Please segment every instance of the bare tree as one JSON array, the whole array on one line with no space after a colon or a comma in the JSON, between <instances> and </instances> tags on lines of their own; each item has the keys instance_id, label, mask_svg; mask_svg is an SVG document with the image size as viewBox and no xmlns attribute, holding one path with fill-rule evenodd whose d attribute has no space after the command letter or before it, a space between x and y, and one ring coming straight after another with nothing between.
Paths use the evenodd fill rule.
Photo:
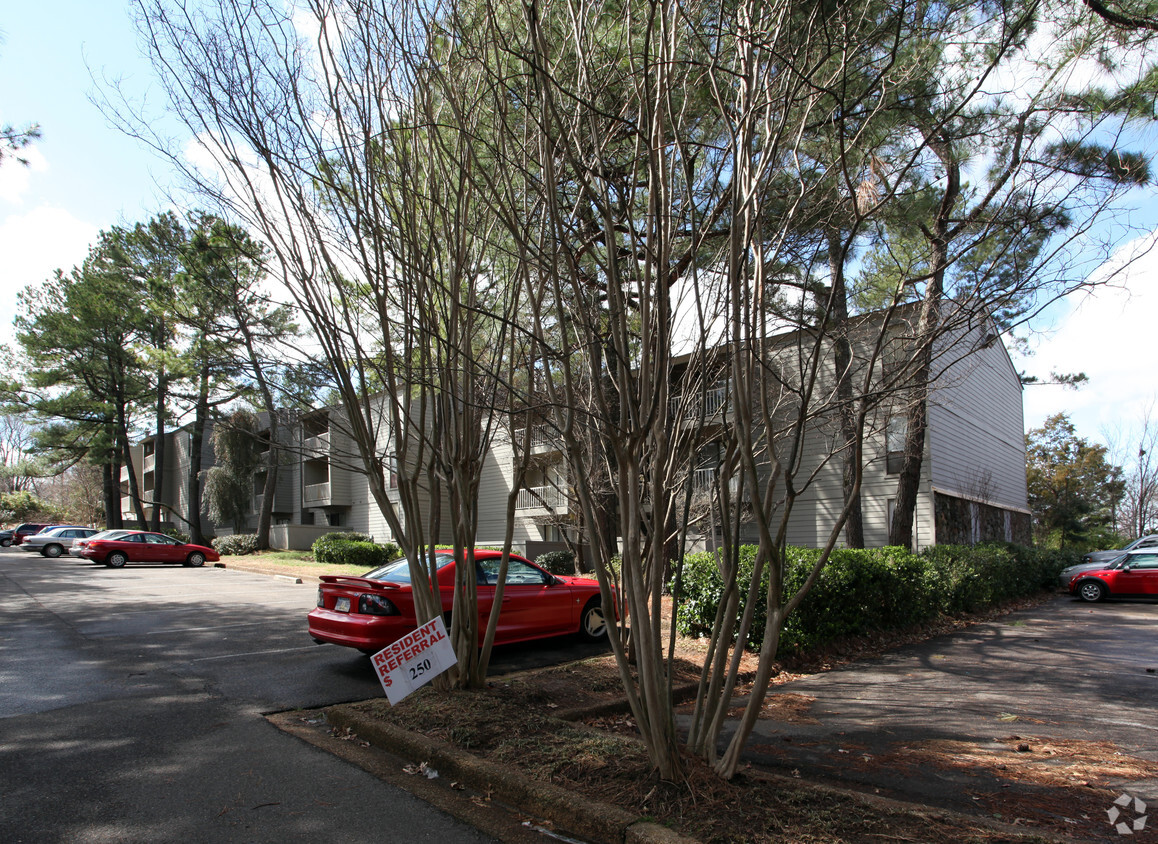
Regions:
<instances>
[{"instance_id":1,"label":"bare tree","mask_svg":"<svg viewBox=\"0 0 1158 844\"><path fill-rule=\"evenodd\" d=\"M1140 160L1068 142L1070 127L1090 132L1053 67L1016 107L997 108L988 80L1034 66L1027 35L1052 12L1043 4L840 4L562 3L304 4L293 17L279 6L225 1L207 7L139 0L142 27L175 111L218 169L189 173L265 238L335 380L344 422L375 501L410 558L414 584L433 583L434 545L444 527L465 554L477 528L478 474L496 413L536 414L555 425L564 449L569 494L581 516L613 629L612 646L629 702L659 777L684 776L671 685L671 642L661 634L661 600L684 547L695 485L708 467L724 594L687 743L725 778L733 776L771 680L782 625L820 574L858 500L866 444L896 414L919 408L928 385L977 346L992 326L1007 327L1074 285L1063 243L1040 246L1019 266L1020 224L1046 230L1060 207L1072 216L1068 244L1105 206L1107 193L1082 193L1091 173L1123 172L1111 185L1138 181ZM785 586L785 552L793 512L833 466L849 467L818 535L823 552L799 589ZM738 645L746 641L758 601L768 617L752 695L723 755L717 751L739 674ZM872 305L860 304L840 276L853 254L875 244L898 269ZM454 624L462 682L481 677L471 653L474 586L469 577L456 582ZM969 144L974 155L1009 162L969 197L963 176ZM896 224L920 205L928 221L902 250ZM442 612L437 593L416 588L420 620ZM739 578L740 544L757 547L752 576ZM397 455L398 490L389 490L384 470Z\"/></svg>"},{"instance_id":2,"label":"bare tree","mask_svg":"<svg viewBox=\"0 0 1158 844\"><path fill-rule=\"evenodd\" d=\"M1152 402L1145 408L1132 434L1121 427L1102 434L1107 443L1111 462L1124 468L1121 480L1123 494L1115 514L1114 527L1125 536L1134 537L1158 532L1158 421L1154 414L1154 404Z\"/></svg>"}]
</instances>

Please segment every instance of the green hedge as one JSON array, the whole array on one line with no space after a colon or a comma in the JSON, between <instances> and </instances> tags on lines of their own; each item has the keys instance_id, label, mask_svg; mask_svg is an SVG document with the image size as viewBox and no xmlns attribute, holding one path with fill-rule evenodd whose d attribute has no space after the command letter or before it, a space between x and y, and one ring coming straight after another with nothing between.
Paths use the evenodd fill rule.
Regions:
<instances>
[{"instance_id":1,"label":"green hedge","mask_svg":"<svg viewBox=\"0 0 1158 844\"><path fill-rule=\"evenodd\" d=\"M976 611L1053 586L1061 569L1078 561L1078 555L1002 544L970 546L938 546L916 555L897 547L859 550L841 549L834 551L808 595L786 622L781 636L780 655L808 650L847 636L907 627L946 614ZM686 556L677 629L684 635L701 636L711 632L723 585L713 553L699 553ZM785 595L792 595L804 581L819 555L816 549L790 548L786 552ZM767 581L766 573L747 644L758 648L764 634ZM740 582L745 592L756 557L755 545L740 548ZM740 612L746 598L742 593Z\"/></svg>"},{"instance_id":2,"label":"green hedge","mask_svg":"<svg viewBox=\"0 0 1158 844\"><path fill-rule=\"evenodd\" d=\"M360 566L370 569L389 562L397 557L401 550L394 543L376 544L368 534L349 532L332 532L323 535L315 541L312 548L315 560L321 563Z\"/></svg>"},{"instance_id":3,"label":"green hedge","mask_svg":"<svg viewBox=\"0 0 1158 844\"><path fill-rule=\"evenodd\" d=\"M542 553L534 561L552 574L570 576L575 574L575 556L570 550L559 550Z\"/></svg>"}]
</instances>

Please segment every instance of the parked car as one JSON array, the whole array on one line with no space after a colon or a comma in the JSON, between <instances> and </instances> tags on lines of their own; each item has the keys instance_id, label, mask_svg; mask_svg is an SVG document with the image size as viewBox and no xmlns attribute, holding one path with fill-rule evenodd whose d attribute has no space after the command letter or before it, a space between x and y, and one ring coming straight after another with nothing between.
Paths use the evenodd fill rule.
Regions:
<instances>
[{"instance_id":1,"label":"parked car","mask_svg":"<svg viewBox=\"0 0 1158 844\"><path fill-rule=\"evenodd\" d=\"M128 529L112 529L103 531L94 534L90 537L75 540L69 551L70 556L79 557L83 557L83 551L88 542L92 540L116 538L130 532Z\"/></svg>"},{"instance_id":2,"label":"parked car","mask_svg":"<svg viewBox=\"0 0 1158 844\"><path fill-rule=\"evenodd\" d=\"M373 654L418 627L406 558L371 570L362 576L322 575L315 609L308 614L308 631L315 642L342 645ZM596 580L552 575L527 559L511 554L495 641L496 645L576 633L587 641L598 641L607 635L607 625ZM494 599L501 556L500 551L475 551L477 593L480 618L480 643ZM439 552L438 579L442 593L444 614L451 612L456 563L452 552Z\"/></svg>"},{"instance_id":3,"label":"parked car","mask_svg":"<svg viewBox=\"0 0 1158 844\"><path fill-rule=\"evenodd\" d=\"M0 534L0 545L7 547L14 545L18 545L28 536L35 534L52 525L37 523L23 523L14 528L7 540Z\"/></svg>"},{"instance_id":4,"label":"parked car","mask_svg":"<svg viewBox=\"0 0 1158 844\"><path fill-rule=\"evenodd\" d=\"M36 534L27 537L20 546L26 550L38 552L47 557L58 557L71 547L75 540L89 537L95 535L98 531L92 528L77 526L56 526L47 528Z\"/></svg>"},{"instance_id":5,"label":"parked car","mask_svg":"<svg viewBox=\"0 0 1158 844\"><path fill-rule=\"evenodd\" d=\"M1141 548L1130 551L1114 562L1112 567L1080 571L1072 577L1068 587L1070 594L1089 602L1101 601L1111 597L1158 597L1158 549Z\"/></svg>"},{"instance_id":6,"label":"parked car","mask_svg":"<svg viewBox=\"0 0 1158 844\"><path fill-rule=\"evenodd\" d=\"M91 536L81 548L80 556L113 568L119 568L130 562L177 563L198 568L206 562L219 560L219 554L210 547L186 543L163 534L136 530L112 531L113 536Z\"/></svg>"},{"instance_id":7,"label":"parked car","mask_svg":"<svg viewBox=\"0 0 1158 844\"><path fill-rule=\"evenodd\" d=\"M1110 560L1101 562L1083 562L1063 569L1059 574L1059 586L1067 591L1074 575L1082 572L1103 569L1108 570L1116 567L1127 553L1119 551Z\"/></svg>"},{"instance_id":8,"label":"parked car","mask_svg":"<svg viewBox=\"0 0 1158 844\"><path fill-rule=\"evenodd\" d=\"M1082 565L1093 563L1105 563L1116 559L1126 552L1137 549L1158 548L1158 534L1142 536L1134 540L1121 549L1089 552L1082 556Z\"/></svg>"}]
</instances>

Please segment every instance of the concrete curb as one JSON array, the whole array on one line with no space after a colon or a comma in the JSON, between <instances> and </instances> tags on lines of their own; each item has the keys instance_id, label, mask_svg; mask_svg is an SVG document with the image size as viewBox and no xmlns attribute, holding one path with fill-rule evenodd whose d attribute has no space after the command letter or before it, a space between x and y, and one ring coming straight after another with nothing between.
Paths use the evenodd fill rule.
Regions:
<instances>
[{"instance_id":1,"label":"concrete curb","mask_svg":"<svg viewBox=\"0 0 1158 844\"><path fill-rule=\"evenodd\" d=\"M293 575L279 574L259 565L248 565L244 562L234 561L231 557L229 562L221 561L213 564L214 568L237 572L261 575L285 582L299 585L308 582L314 584L320 583L320 578L306 575Z\"/></svg>"},{"instance_id":2,"label":"concrete curb","mask_svg":"<svg viewBox=\"0 0 1158 844\"><path fill-rule=\"evenodd\" d=\"M549 783L535 781L514 770L483 760L443 742L365 717L346 706L325 708L326 721L334 727L350 730L362 739L390 752L434 767L442 775L461 781L474 790L490 793L503 802L527 810L532 806L534 814L548 819L560 828L597 844L696 844L695 840L681 835L661 825L646 821L621 808L578 798L571 792Z\"/></svg>"}]
</instances>

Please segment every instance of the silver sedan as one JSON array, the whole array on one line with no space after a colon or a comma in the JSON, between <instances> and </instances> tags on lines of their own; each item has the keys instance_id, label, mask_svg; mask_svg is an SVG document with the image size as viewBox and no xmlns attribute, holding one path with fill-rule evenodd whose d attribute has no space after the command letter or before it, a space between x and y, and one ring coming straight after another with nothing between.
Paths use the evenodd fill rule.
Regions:
<instances>
[{"instance_id":1,"label":"silver sedan","mask_svg":"<svg viewBox=\"0 0 1158 844\"><path fill-rule=\"evenodd\" d=\"M96 529L78 526L55 526L26 538L20 547L30 551L38 552L47 557L59 557L72 547L74 541L92 536L98 532Z\"/></svg>"}]
</instances>

